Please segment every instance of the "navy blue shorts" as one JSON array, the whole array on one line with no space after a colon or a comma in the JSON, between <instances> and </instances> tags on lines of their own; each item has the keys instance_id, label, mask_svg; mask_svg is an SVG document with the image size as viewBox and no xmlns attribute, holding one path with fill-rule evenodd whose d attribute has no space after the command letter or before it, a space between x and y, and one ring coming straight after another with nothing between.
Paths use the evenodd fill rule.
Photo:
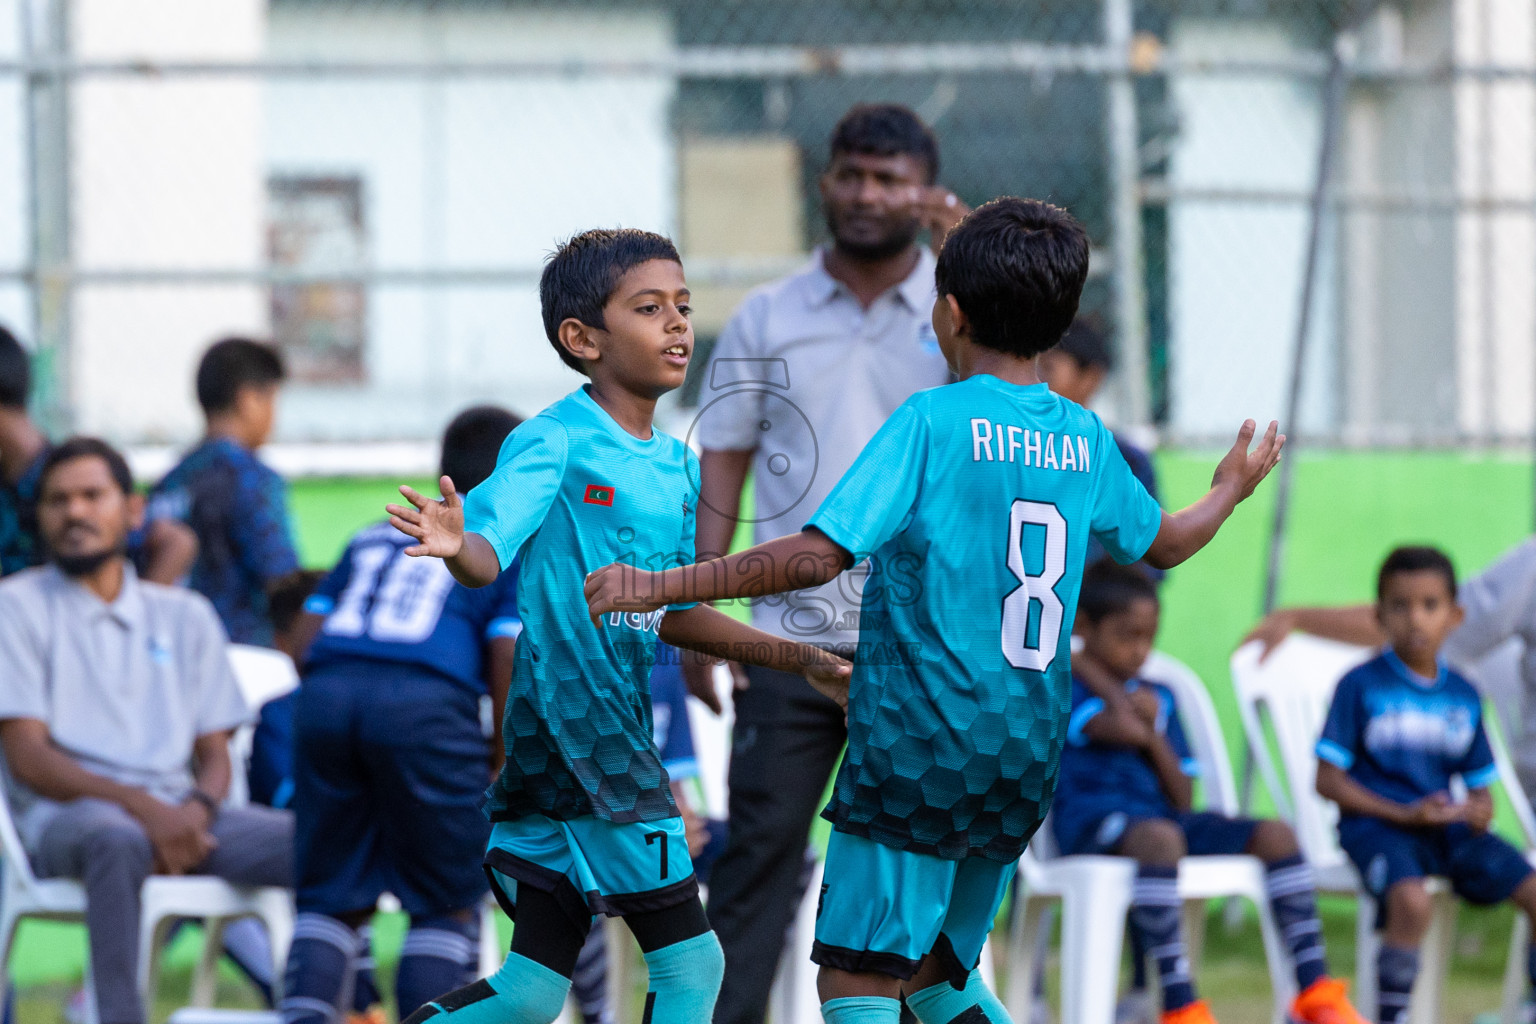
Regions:
<instances>
[{"instance_id":1,"label":"navy blue shorts","mask_svg":"<svg viewBox=\"0 0 1536 1024\"><path fill-rule=\"evenodd\" d=\"M1135 825L1146 820L1168 820L1178 825L1184 833L1188 855L1196 856L1216 856L1241 854L1245 852L1259 821L1254 819L1229 817L1215 812L1177 813L1171 816L1142 814L1123 811L1113 811L1108 814L1064 822L1068 827L1056 829L1057 840L1062 854L1112 854L1124 836Z\"/></svg>"},{"instance_id":2,"label":"navy blue shorts","mask_svg":"<svg viewBox=\"0 0 1536 1024\"><path fill-rule=\"evenodd\" d=\"M488 890L481 860L492 828L480 809L489 780L488 743L482 732L478 697L458 683L405 666L359 661L322 667L304 678L295 706L295 741L296 897L299 910L336 915L371 908L383 891L394 893L412 916L431 917L474 906Z\"/></svg>"},{"instance_id":3,"label":"navy blue shorts","mask_svg":"<svg viewBox=\"0 0 1536 1024\"><path fill-rule=\"evenodd\" d=\"M1377 927L1384 925L1385 893L1399 881L1435 875L1449 878L1455 893L1466 901L1483 906L1506 900L1534 869L1517 848L1492 833L1477 833L1460 823L1440 828L1405 829L1371 817L1352 816L1341 819L1339 826L1340 844L1359 872L1366 887L1379 901Z\"/></svg>"}]
</instances>

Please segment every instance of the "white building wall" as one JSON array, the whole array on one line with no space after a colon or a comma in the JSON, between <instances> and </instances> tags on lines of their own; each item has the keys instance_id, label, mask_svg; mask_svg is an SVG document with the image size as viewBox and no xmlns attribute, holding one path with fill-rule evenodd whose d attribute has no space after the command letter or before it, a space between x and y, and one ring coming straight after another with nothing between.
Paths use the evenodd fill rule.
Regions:
<instances>
[{"instance_id":1,"label":"white building wall","mask_svg":"<svg viewBox=\"0 0 1536 1024\"><path fill-rule=\"evenodd\" d=\"M11 139L22 144L27 137L23 106L24 88L20 76L0 75L0 270L16 270L25 265L30 244L26 213L27 199L24 145L12 144ZM31 312L22 283L0 278L0 321L30 340L32 334ZM19 60L23 55L20 34L22 0L0 0L0 60Z\"/></svg>"},{"instance_id":2,"label":"white building wall","mask_svg":"<svg viewBox=\"0 0 1536 1024\"><path fill-rule=\"evenodd\" d=\"M1169 183L1176 196L1169 205L1170 432L1176 437L1210 439L1230 436L1245 417L1265 421L1283 416L1292 363L1308 223L1306 205L1177 196L1183 189L1309 191L1313 183L1321 122L1318 84L1273 77L1192 75L1174 76L1169 87L1180 130L1170 163ZM1283 58L1299 49L1283 26L1254 21L1202 21L1178 21L1169 43L1179 60ZM1301 427L1311 430L1331 426L1336 416L1333 255L1328 245L1314 305Z\"/></svg>"},{"instance_id":3,"label":"white building wall","mask_svg":"<svg viewBox=\"0 0 1536 1024\"><path fill-rule=\"evenodd\" d=\"M82 270L136 268L250 268L261 264L263 246L260 88L254 81L226 77L146 79L85 78L76 82L71 105L72 241L76 263ZM94 285L79 288L73 307L72 393L78 429L124 440L190 439L201 428L192 393L193 367L207 341L224 333L262 331L267 324L261 290L253 285L143 287ZM253 0L74 0L71 9L71 48L76 59L256 60L263 50L265 3Z\"/></svg>"},{"instance_id":4,"label":"white building wall","mask_svg":"<svg viewBox=\"0 0 1536 1024\"><path fill-rule=\"evenodd\" d=\"M667 114L675 84L665 77L554 77L277 80L267 90L267 168L274 175L361 177L370 259L377 268L520 268L530 275L528 284L441 288L377 285L368 293L366 379L362 384L290 386L284 400L280 436L287 439L336 440L433 436L457 408L475 401L496 401L529 415L575 387L581 379L560 362L542 333L535 277L556 241L582 228L624 225L671 233L675 227L675 160ZM650 11L519 9L475 5L464 9L407 5L363 12L278 1L269 12L269 54L275 58L496 60L522 55L604 57L652 56L673 45L669 19Z\"/></svg>"}]
</instances>

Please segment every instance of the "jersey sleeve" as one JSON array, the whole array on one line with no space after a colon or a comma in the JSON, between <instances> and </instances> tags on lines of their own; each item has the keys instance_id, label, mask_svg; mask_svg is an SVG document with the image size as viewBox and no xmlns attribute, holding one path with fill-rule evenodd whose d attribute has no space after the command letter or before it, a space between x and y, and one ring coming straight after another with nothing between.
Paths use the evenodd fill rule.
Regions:
<instances>
[{"instance_id":1,"label":"jersey sleeve","mask_svg":"<svg viewBox=\"0 0 1536 1024\"><path fill-rule=\"evenodd\" d=\"M918 497L925 472L930 435L921 393L899 407L868 443L848 471L834 487L806 525L822 532L858 560L868 556L906 527Z\"/></svg>"},{"instance_id":2,"label":"jersey sleeve","mask_svg":"<svg viewBox=\"0 0 1536 1024\"><path fill-rule=\"evenodd\" d=\"M1111 557L1121 564L1129 564L1142 558L1155 539L1161 524L1162 510L1158 503L1132 471L1110 430L1098 421L1100 457L1103 461L1092 511L1091 531Z\"/></svg>"},{"instance_id":3,"label":"jersey sleeve","mask_svg":"<svg viewBox=\"0 0 1536 1024\"><path fill-rule=\"evenodd\" d=\"M1335 690L1316 749L1316 754L1320 759L1347 771L1353 767L1361 745L1364 716L1362 712L1359 677L1352 671L1342 678Z\"/></svg>"},{"instance_id":4,"label":"jersey sleeve","mask_svg":"<svg viewBox=\"0 0 1536 1024\"><path fill-rule=\"evenodd\" d=\"M1083 747L1093 742L1085 733L1086 726L1107 707L1101 698L1093 695L1074 675L1071 685L1071 707L1066 738L1067 745Z\"/></svg>"},{"instance_id":5,"label":"jersey sleeve","mask_svg":"<svg viewBox=\"0 0 1536 1024\"><path fill-rule=\"evenodd\" d=\"M1498 770L1487 734L1482 708L1479 703L1475 708L1475 727L1472 741L1467 752L1454 768L1454 772L1460 775L1468 789L1482 789L1491 785L1498 780Z\"/></svg>"},{"instance_id":6,"label":"jersey sleeve","mask_svg":"<svg viewBox=\"0 0 1536 1024\"><path fill-rule=\"evenodd\" d=\"M49 673L49 659L43 638L36 632L31 618L24 611L28 596L17 583L0 589L0 664L6 665L5 672L0 674L0 721L16 718L28 718L46 721L50 718L51 702L48 683Z\"/></svg>"},{"instance_id":7,"label":"jersey sleeve","mask_svg":"<svg viewBox=\"0 0 1536 1024\"><path fill-rule=\"evenodd\" d=\"M517 588L520 565L514 564L501 574L493 586L496 591L490 611L490 617L485 629L486 641L502 638L516 639L521 634L523 627L517 603Z\"/></svg>"},{"instance_id":8,"label":"jersey sleeve","mask_svg":"<svg viewBox=\"0 0 1536 1024\"><path fill-rule=\"evenodd\" d=\"M188 638L187 661L198 688L198 702L195 725L196 734L200 736L233 729L251 720L253 715L240 690L227 652L228 642L224 629L212 605L198 595L190 595L197 599L189 603L187 630Z\"/></svg>"},{"instance_id":9,"label":"jersey sleeve","mask_svg":"<svg viewBox=\"0 0 1536 1024\"><path fill-rule=\"evenodd\" d=\"M1481 573L1462 584L1457 599L1465 614L1464 621L1447 639L1444 655L1454 663L1467 664L1476 661L1513 636L1526 634L1536 622L1536 537L1518 546Z\"/></svg>"},{"instance_id":10,"label":"jersey sleeve","mask_svg":"<svg viewBox=\"0 0 1536 1024\"><path fill-rule=\"evenodd\" d=\"M465 497L464 530L484 537L493 546L503 571L510 566L523 545L538 529L553 504L564 474L568 453L568 437L564 426L551 416L538 416L516 427L503 444L495 472Z\"/></svg>"},{"instance_id":11,"label":"jersey sleeve","mask_svg":"<svg viewBox=\"0 0 1536 1024\"><path fill-rule=\"evenodd\" d=\"M327 616L335 609L336 603L351 579L355 546L355 540L350 542L335 566L322 578L308 597L304 600L303 608L305 612L322 616Z\"/></svg>"},{"instance_id":12,"label":"jersey sleeve","mask_svg":"<svg viewBox=\"0 0 1536 1024\"><path fill-rule=\"evenodd\" d=\"M280 475L263 467L253 467L237 475L239 492L231 523L231 539L238 558L247 571L257 578L269 583L299 568L288 515L286 486Z\"/></svg>"},{"instance_id":13,"label":"jersey sleeve","mask_svg":"<svg viewBox=\"0 0 1536 1024\"><path fill-rule=\"evenodd\" d=\"M758 447L764 397L769 391L760 385L767 383L777 384L776 376L783 373L782 364L771 367L763 356L763 322L766 310L766 295L756 295L748 298L728 320L712 350L700 403L702 407L698 415L698 436L702 448L732 451L750 451ZM712 392L727 391L714 401Z\"/></svg>"}]
</instances>

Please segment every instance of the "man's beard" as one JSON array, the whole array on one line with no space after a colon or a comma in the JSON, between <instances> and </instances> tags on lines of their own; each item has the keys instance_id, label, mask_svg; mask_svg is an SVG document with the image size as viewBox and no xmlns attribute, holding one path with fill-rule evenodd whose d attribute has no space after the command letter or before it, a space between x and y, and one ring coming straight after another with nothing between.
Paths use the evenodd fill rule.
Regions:
<instances>
[{"instance_id":1,"label":"man's beard","mask_svg":"<svg viewBox=\"0 0 1536 1024\"><path fill-rule=\"evenodd\" d=\"M875 262L893 258L904 252L914 244L920 230L916 222L896 228L877 240L867 242L846 240L839 235L835 220L829 212L826 219L829 229L839 250L859 260Z\"/></svg>"},{"instance_id":2,"label":"man's beard","mask_svg":"<svg viewBox=\"0 0 1536 1024\"><path fill-rule=\"evenodd\" d=\"M75 555L67 555L52 553L51 560L65 575L75 578L91 575L112 559L122 556L125 552L125 544L121 543L114 547L91 553Z\"/></svg>"}]
</instances>

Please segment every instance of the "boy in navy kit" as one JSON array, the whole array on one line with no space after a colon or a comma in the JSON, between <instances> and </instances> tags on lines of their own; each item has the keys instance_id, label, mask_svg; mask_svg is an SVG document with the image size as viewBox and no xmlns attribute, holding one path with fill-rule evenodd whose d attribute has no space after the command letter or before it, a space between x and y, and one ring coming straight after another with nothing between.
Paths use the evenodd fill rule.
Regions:
<instances>
[{"instance_id":1,"label":"boy in navy kit","mask_svg":"<svg viewBox=\"0 0 1536 1024\"><path fill-rule=\"evenodd\" d=\"M1536 922L1536 873L1517 849L1488 831L1494 814L1489 788L1498 775L1483 723L1481 698L1474 686L1438 659L1442 643L1462 620L1453 565L1441 551L1426 547L1402 547L1391 552L1380 569L1377 586L1377 619L1389 641L1386 651L1340 679L1318 745L1317 793L1340 805L1340 843L1379 903L1378 927L1383 931L1378 966L1379 1024L1404 1022L1419 963L1418 949L1433 911L1423 880L1428 875L1448 876L1458 896L1480 905L1510 900ZM1459 776L1468 791L1463 803L1450 797L1451 780ZM1536 985L1536 951L1533 947L1527 967Z\"/></svg>"},{"instance_id":2,"label":"boy in navy kit","mask_svg":"<svg viewBox=\"0 0 1536 1024\"><path fill-rule=\"evenodd\" d=\"M396 526L417 541L407 555L442 557L457 580L483 587L520 559L518 611L523 624L504 721L506 760L486 802L493 827L485 862L494 893L516 922L510 954L497 974L435 1000L407 1019L412 1024L443 1014L458 1024L546 1024L559 1014L594 914L622 916L640 944L650 972L645 1017L649 1024L697 1024L710 1018L724 962L701 905L681 819L653 740L649 687L656 640L801 674L829 696L845 699L848 663L808 645L783 642L705 606L681 602L649 614L615 613L599 631L588 620L580 586L587 573L619 558L656 566L692 561L697 462L681 442L652 429L656 399L683 383L693 344L688 292L676 248L663 236L632 230L593 230L575 236L553 253L539 286L546 334L561 359L591 381L516 429L503 446L495 473L460 502L448 477L441 479L442 502L402 488L412 506L388 505Z\"/></svg>"},{"instance_id":3,"label":"boy in navy kit","mask_svg":"<svg viewBox=\"0 0 1536 1024\"><path fill-rule=\"evenodd\" d=\"M1139 861L1130 917L1138 948L1151 951L1161 982L1164 1024L1193 1024L1213 1021L1208 1007L1197 996L1187 963L1176 883L1179 860L1185 855L1251 854L1263 860L1273 915L1293 958L1299 993L1289 1012L1301 1024L1366 1024L1346 999L1344 983L1328 976L1311 872L1288 825L1278 821L1231 818L1215 812L1191 812L1192 778L1199 773L1169 689L1137 677L1155 642L1160 612L1156 585L1137 569L1100 561L1085 572L1075 629L1084 646L1073 656L1072 705L1051 823L1062 854L1116 854Z\"/></svg>"},{"instance_id":4,"label":"boy in navy kit","mask_svg":"<svg viewBox=\"0 0 1536 1024\"><path fill-rule=\"evenodd\" d=\"M477 961L478 909L487 887L479 862L490 830L478 807L491 771L490 705L498 710L504 701L518 633L516 573L505 573L490 587L474 591L457 583L441 561L406 557L409 539L383 521L354 535L336 566L307 600L295 632L305 675L295 703L294 790L297 920L282 1004L285 1024L321 1024L356 1004L348 999L364 940L359 930L372 916L381 893L393 892L411 918L395 980L398 1010L406 1016L435 996L470 981ZM502 443L519 421L511 412L481 406L457 415L444 433L441 472L468 489L490 476Z\"/></svg>"},{"instance_id":5,"label":"boy in navy kit","mask_svg":"<svg viewBox=\"0 0 1536 1024\"><path fill-rule=\"evenodd\" d=\"M1274 423L1250 455L1254 424L1246 422L1203 499L1175 515L1164 514L1129 470L1110 432L1095 415L1051 393L1036 373L1035 356L1057 343L1075 314L1088 263L1087 234L1065 211L1040 202L1006 197L981 206L948 233L939 257L933 327L958 383L918 392L880 430L801 532L722 559L655 573L609 565L587 581L589 609L596 618L675 602L762 595L817 585L869 557L849 710L849 746L825 815L833 824L814 949L823 1014L829 1024L896 1024L900 994L923 1024L1004 1022L1008 1015L974 970L1018 857L1050 807L1067 720L1071 626L1090 532L1118 559L1171 567L1198 551L1277 462L1283 441Z\"/></svg>"}]
</instances>

